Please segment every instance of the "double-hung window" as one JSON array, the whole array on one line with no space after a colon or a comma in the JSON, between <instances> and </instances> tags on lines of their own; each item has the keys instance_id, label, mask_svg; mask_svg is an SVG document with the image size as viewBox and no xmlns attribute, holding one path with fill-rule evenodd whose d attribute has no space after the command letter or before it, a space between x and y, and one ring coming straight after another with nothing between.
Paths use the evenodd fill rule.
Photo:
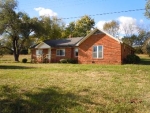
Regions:
<instances>
[{"instance_id":1,"label":"double-hung window","mask_svg":"<svg viewBox=\"0 0 150 113\"><path fill-rule=\"evenodd\" d=\"M56 51L56 55L59 56L65 56L65 49L57 49Z\"/></svg>"},{"instance_id":2,"label":"double-hung window","mask_svg":"<svg viewBox=\"0 0 150 113\"><path fill-rule=\"evenodd\" d=\"M93 58L98 58L96 59L100 58L99 59L103 58L103 46L101 45L97 45L99 46L93 46Z\"/></svg>"}]
</instances>

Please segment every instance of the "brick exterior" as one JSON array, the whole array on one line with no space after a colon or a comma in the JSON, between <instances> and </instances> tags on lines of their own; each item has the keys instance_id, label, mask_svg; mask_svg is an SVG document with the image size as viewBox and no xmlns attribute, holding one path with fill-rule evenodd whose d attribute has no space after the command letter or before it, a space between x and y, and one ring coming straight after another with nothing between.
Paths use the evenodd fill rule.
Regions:
<instances>
[{"instance_id":1,"label":"brick exterior","mask_svg":"<svg viewBox=\"0 0 150 113\"><path fill-rule=\"evenodd\" d=\"M77 59L79 64L93 64L91 63L100 64L122 64L124 59L125 59L128 54L133 54L134 51L133 51L132 47L129 46L116 40L105 34L104 33L96 34L92 33L94 34L91 35L85 40L81 43L79 44L78 49L78 57L75 57L75 55L74 51L76 47L56 47L51 48L51 53L50 60L47 62L52 63L57 63L61 60L59 59ZM97 46L99 45L103 46L103 58L99 59L95 58L93 58L93 46ZM32 49L31 50L31 59L34 59L35 62L38 62L42 63L43 61L43 59L41 59L37 58L36 53L36 49L34 48ZM56 50L58 49L65 49L65 56L57 56L56 54ZM43 56L47 54L48 54L48 49L43 49Z\"/></svg>"},{"instance_id":2,"label":"brick exterior","mask_svg":"<svg viewBox=\"0 0 150 113\"><path fill-rule=\"evenodd\" d=\"M50 62L51 62L51 61L47 59L48 60L45 59L47 54L48 54L48 49L43 49L43 55L41 57L37 57L36 54L36 49L31 49L31 56L32 62L36 62L41 63L46 62L44 63L48 62L46 63Z\"/></svg>"},{"instance_id":3,"label":"brick exterior","mask_svg":"<svg viewBox=\"0 0 150 113\"><path fill-rule=\"evenodd\" d=\"M59 48L61 47L58 48L51 48L51 57L50 61L46 61L52 63L57 63L61 60L59 59L76 59L77 61L78 57L75 57L74 50L75 48L68 47L64 48L65 47ZM31 57L31 59L35 60L33 61L35 62L42 63L43 61L43 59L41 58L37 58L36 53L36 49L31 49L31 54L32 52ZM58 49L65 49L65 56L57 56L56 54L56 50ZM43 49L43 56L47 54L48 54L48 49Z\"/></svg>"},{"instance_id":4,"label":"brick exterior","mask_svg":"<svg viewBox=\"0 0 150 113\"><path fill-rule=\"evenodd\" d=\"M121 46L122 56L121 55L122 61L123 63L124 59L128 56L126 55L134 54L134 49L128 45L123 43Z\"/></svg>"},{"instance_id":5,"label":"brick exterior","mask_svg":"<svg viewBox=\"0 0 150 113\"><path fill-rule=\"evenodd\" d=\"M78 62L78 63L83 64L89 64L93 63L98 64L121 64L128 53L129 53L130 49L125 46L125 53L124 51L122 52L123 47L121 47L125 45L123 43L123 45L119 42L108 36L104 34L101 34L95 35L94 34L92 35L79 45ZM93 46L96 45L102 45L103 47L103 58L101 59L93 58L92 53L93 55Z\"/></svg>"},{"instance_id":6,"label":"brick exterior","mask_svg":"<svg viewBox=\"0 0 150 113\"><path fill-rule=\"evenodd\" d=\"M51 61L52 63L56 63L60 61L60 59L77 59L77 57L75 57L74 52L74 48L69 47L63 48L64 47L60 48L53 48L51 50ZM56 50L58 49L65 49L65 56L57 56L56 54Z\"/></svg>"}]
</instances>

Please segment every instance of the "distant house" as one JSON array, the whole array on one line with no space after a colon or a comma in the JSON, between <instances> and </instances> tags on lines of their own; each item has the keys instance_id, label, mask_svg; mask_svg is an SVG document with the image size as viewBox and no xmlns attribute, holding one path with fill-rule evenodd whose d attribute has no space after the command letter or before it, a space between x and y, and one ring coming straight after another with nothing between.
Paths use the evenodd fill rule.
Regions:
<instances>
[{"instance_id":1,"label":"distant house","mask_svg":"<svg viewBox=\"0 0 150 113\"><path fill-rule=\"evenodd\" d=\"M91 63L100 64L122 64L127 55L131 54L135 53L134 52L133 48L121 42L121 41L105 32L101 30L97 29L96 29L84 37L70 38L62 39L50 40L46 40L36 45L31 48L31 57L34 61L39 62L43 62L56 63L60 61L60 59L75 59L77 60L79 64L93 64ZM46 58L46 62L45 60Z\"/></svg>"}]
</instances>

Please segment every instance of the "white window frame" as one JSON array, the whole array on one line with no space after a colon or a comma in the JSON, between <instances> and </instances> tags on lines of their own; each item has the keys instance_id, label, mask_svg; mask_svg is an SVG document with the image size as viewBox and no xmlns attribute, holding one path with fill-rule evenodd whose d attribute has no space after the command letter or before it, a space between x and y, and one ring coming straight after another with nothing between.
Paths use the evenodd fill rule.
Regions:
<instances>
[{"instance_id":1,"label":"white window frame","mask_svg":"<svg viewBox=\"0 0 150 113\"><path fill-rule=\"evenodd\" d=\"M56 56L61 56L65 56L65 50L66 49L56 49ZM60 53L61 50L64 52L64 54L62 55ZM59 55L58 53L59 50Z\"/></svg>"},{"instance_id":2,"label":"white window frame","mask_svg":"<svg viewBox=\"0 0 150 113\"><path fill-rule=\"evenodd\" d=\"M37 49L36 51L36 55L42 55L43 53L43 49Z\"/></svg>"},{"instance_id":3,"label":"white window frame","mask_svg":"<svg viewBox=\"0 0 150 113\"><path fill-rule=\"evenodd\" d=\"M78 57L78 48L74 48L74 55L75 57ZM77 52L77 55L76 55L76 52ZM77 50L77 51L76 51Z\"/></svg>"},{"instance_id":4,"label":"white window frame","mask_svg":"<svg viewBox=\"0 0 150 113\"><path fill-rule=\"evenodd\" d=\"M103 59L103 51L103 45L94 45L93 48L92 53L92 57L95 59ZM101 58L99 55L100 51L102 55ZM99 52L99 47L101 47L102 49L101 51L100 50ZM94 48L96 47L96 52L94 52ZM96 53L96 57L94 57L94 53Z\"/></svg>"}]
</instances>

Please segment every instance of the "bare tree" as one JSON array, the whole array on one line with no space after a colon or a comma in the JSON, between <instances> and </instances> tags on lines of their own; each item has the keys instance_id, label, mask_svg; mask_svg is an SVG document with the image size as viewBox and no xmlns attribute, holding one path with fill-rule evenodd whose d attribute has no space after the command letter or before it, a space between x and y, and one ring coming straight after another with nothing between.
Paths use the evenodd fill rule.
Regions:
<instances>
[{"instance_id":1,"label":"bare tree","mask_svg":"<svg viewBox=\"0 0 150 113\"><path fill-rule=\"evenodd\" d=\"M103 27L103 30L115 37L117 37L119 33L119 23L117 21L113 20L109 22L106 22Z\"/></svg>"}]
</instances>

